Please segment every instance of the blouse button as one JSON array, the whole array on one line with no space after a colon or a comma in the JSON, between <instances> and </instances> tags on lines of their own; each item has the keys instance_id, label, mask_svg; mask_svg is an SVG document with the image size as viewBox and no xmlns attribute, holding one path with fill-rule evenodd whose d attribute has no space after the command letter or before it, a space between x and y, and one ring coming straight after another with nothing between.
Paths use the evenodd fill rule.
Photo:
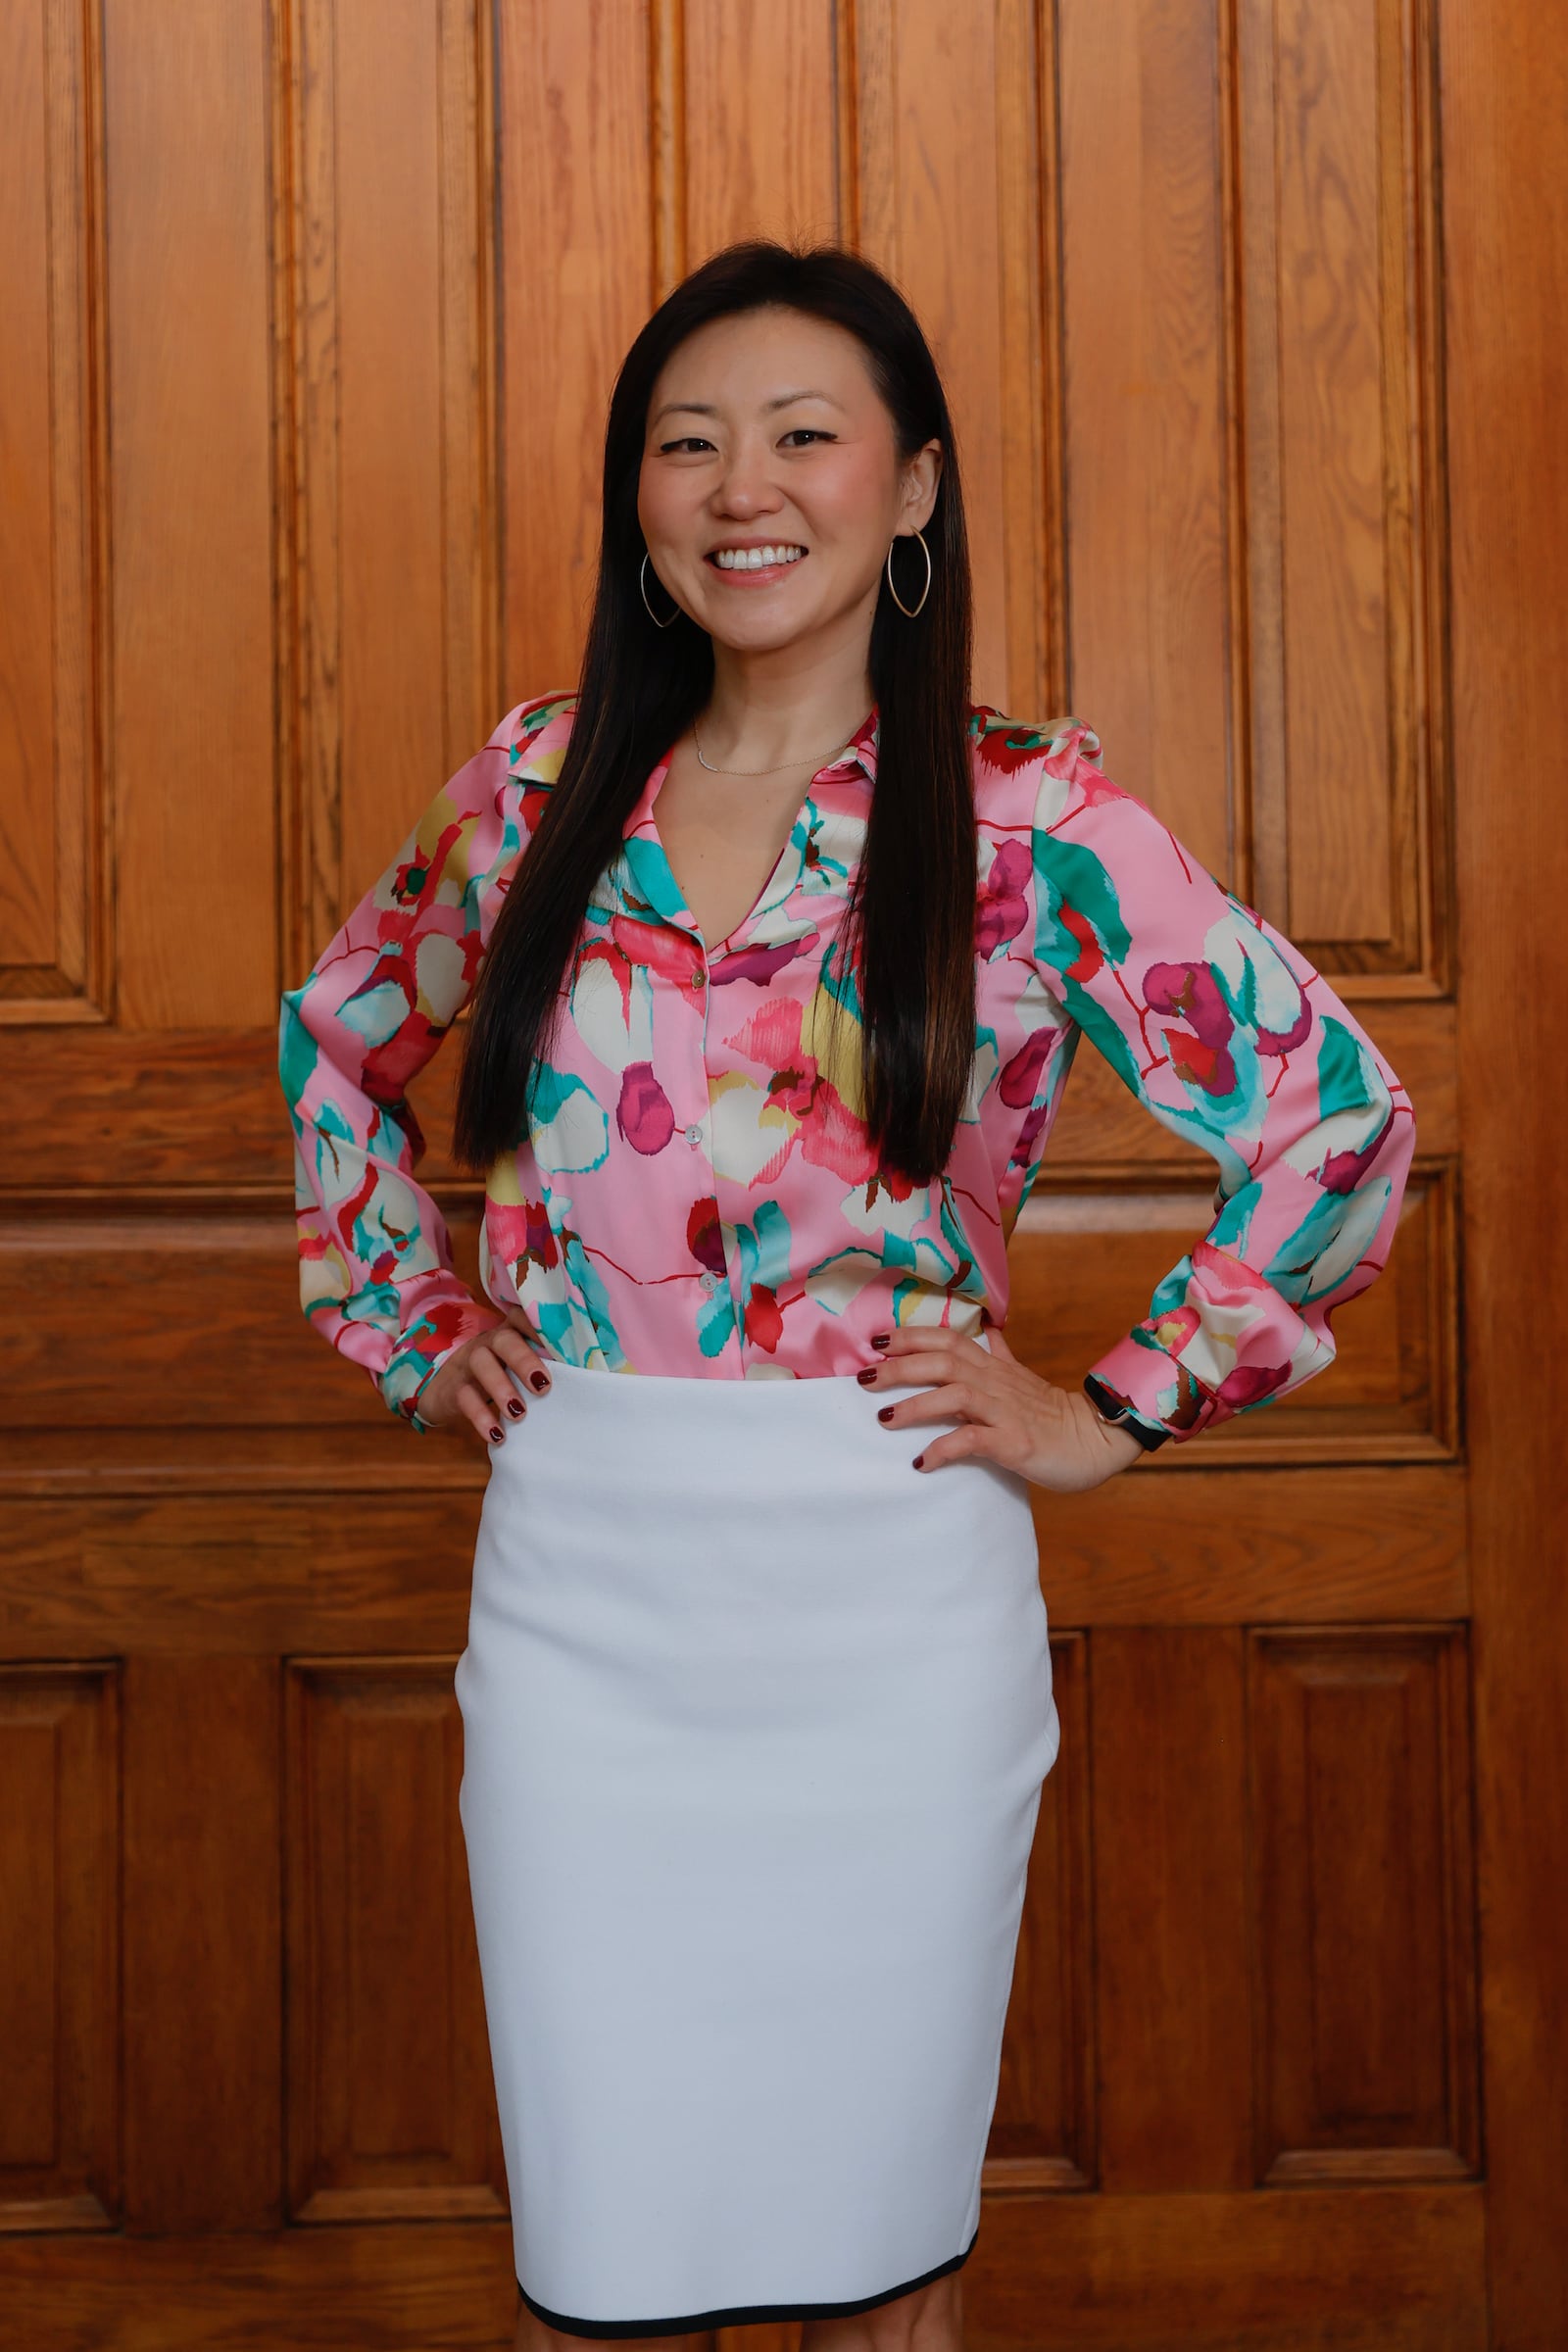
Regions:
<instances>
[{"instance_id":1,"label":"blouse button","mask_svg":"<svg viewBox=\"0 0 1568 2352\"><path fill-rule=\"evenodd\" d=\"M696 990L701 990L705 983L705 974L699 969L692 972L690 985Z\"/></svg>"},{"instance_id":2,"label":"blouse button","mask_svg":"<svg viewBox=\"0 0 1568 2352\"><path fill-rule=\"evenodd\" d=\"M701 1276L701 1285L707 1292L711 1293L719 1286L720 1276L711 1270L705 1270Z\"/></svg>"},{"instance_id":3,"label":"blouse button","mask_svg":"<svg viewBox=\"0 0 1568 2352\"><path fill-rule=\"evenodd\" d=\"M684 1131L686 1141L692 1146L698 1146L702 1139L702 1130L700 1125L692 1124L686 1127Z\"/></svg>"}]
</instances>

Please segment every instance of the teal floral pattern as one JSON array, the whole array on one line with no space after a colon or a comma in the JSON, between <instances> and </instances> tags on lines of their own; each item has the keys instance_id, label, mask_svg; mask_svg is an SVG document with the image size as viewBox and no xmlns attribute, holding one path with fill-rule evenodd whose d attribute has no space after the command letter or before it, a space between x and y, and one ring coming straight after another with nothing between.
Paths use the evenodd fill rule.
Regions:
<instances>
[{"instance_id":1,"label":"teal floral pattern","mask_svg":"<svg viewBox=\"0 0 1568 2352\"><path fill-rule=\"evenodd\" d=\"M1088 1367L1149 1431L1179 1439L1295 1389L1333 1358L1330 1313L1369 1284L1387 1256L1413 1150L1414 1118L1402 1086L1332 989L1293 946L1208 874L1145 805L1105 776L1094 731L1075 719L1037 729L977 704L968 712L977 819L975 1052L969 1097L941 1179L916 1187L879 1165L861 1119L858 999L842 933L876 775L876 710L808 788L788 842L756 906L725 941L705 943L664 854L655 816L668 753L656 764L585 912L555 1031L535 1071L526 1136L487 1175L479 1299L454 1273L446 1225L416 1174L425 1146L406 1092L469 998L507 887L558 778L576 705L560 692L519 705L449 781L281 1008L279 1065L294 1134L302 1301L308 1318L417 1430L422 1388L457 1345L520 1305L543 1352L581 1367L731 1379L813 1377L858 1370L875 1329L929 1322L972 1335L1008 1311L1007 1241L1039 1170L1076 1049L1084 1037L1152 1116L1218 1163L1214 1220L1158 1286L1144 1319Z\"/></svg>"}]
</instances>

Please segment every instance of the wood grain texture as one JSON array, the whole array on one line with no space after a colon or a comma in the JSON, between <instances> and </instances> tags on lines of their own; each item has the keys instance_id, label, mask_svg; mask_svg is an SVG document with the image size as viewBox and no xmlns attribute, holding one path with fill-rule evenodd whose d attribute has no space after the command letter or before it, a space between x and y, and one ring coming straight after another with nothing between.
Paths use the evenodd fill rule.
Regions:
<instances>
[{"instance_id":1,"label":"wood grain texture","mask_svg":"<svg viewBox=\"0 0 1568 2352\"><path fill-rule=\"evenodd\" d=\"M0 744L0 1024L100 1022L113 1000L112 917L104 841L103 730L106 628L104 540L102 71L98 17L57 0L19 10L0 61L0 100L8 132L0 154L0 464L7 489L0 519L0 708L6 714Z\"/></svg>"},{"instance_id":2,"label":"wood grain texture","mask_svg":"<svg viewBox=\"0 0 1568 2352\"><path fill-rule=\"evenodd\" d=\"M271 2230L282 2222L281 2046L281 1767L279 1675L276 1657L190 1653L129 1656L123 1670L123 2017L122 2059L124 2107L125 2227L134 2234Z\"/></svg>"},{"instance_id":3,"label":"wood grain texture","mask_svg":"<svg viewBox=\"0 0 1568 2352\"><path fill-rule=\"evenodd\" d=\"M322 1466L310 1487L289 1470L300 1441L291 1437L276 1465L254 1461L202 1494L122 1475L62 1508L62 1498L7 1501L7 1573L0 1594L0 1633L11 1655L31 1658L118 1645L142 1654L461 1647L472 1547L488 1464L476 1445L393 1431L408 1455L442 1463L425 1487L374 1472L350 1477ZM1043 1589L1054 1627L1448 1620L1468 1609L1463 1472L1455 1469L1201 1473L1164 1482L1142 1469L1085 1496L1039 1495L1035 1505Z\"/></svg>"},{"instance_id":4,"label":"wood grain texture","mask_svg":"<svg viewBox=\"0 0 1568 2352\"><path fill-rule=\"evenodd\" d=\"M1327 8L1289 0L1241 0L1236 15L1237 281L1241 333L1252 822L1256 902L1334 973L1363 973L1374 986L1429 992L1449 979L1446 899L1448 738L1444 668L1446 590L1438 294L1434 13L1418 0L1341 0Z\"/></svg>"},{"instance_id":5,"label":"wood grain texture","mask_svg":"<svg viewBox=\"0 0 1568 2352\"><path fill-rule=\"evenodd\" d=\"M387 20L321 0L288 0L278 46L279 190L274 217L280 319L279 438L295 490L277 551L290 632L279 653L293 691L282 735L286 796L283 958L290 977L301 974L435 789L488 734L505 704L497 676L495 531L489 36L471 0L427 0Z\"/></svg>"},{"instance_id":6,"label":"wood grain texture","mask_svg":"<svg viewBox=\"0 0 1568 2352\"><path fill-rule=\"evenodd\" d=\"M1095 1954L1090 1812L1090 1745L1088 1645L1082 1634L1052 1634L1052 1679L1061 1733L1056 1760L1045 1781L1028 1877L983 2186L994 2193L1085 2187L1096 2176Z\"/></svg>"},{"instance_id":7,"label":"wood grain texture","mask_svg":"<svg viewBox=\"0 0 1568 2352\"><path fill-rule=\"evenodd\" d=\"M301 2224L490 2216L507 2211L507 2196L458 1803L463 1742L449 1654L435 1657L291 1659L286 1670L288 2130L289 2216Z\"/></svg>"},{"instance_id":8,"label":"wood grain texture","mask_svg":"<svg viewBox=\"0 0 1568 2352\"><path fill-rule=\"evenodd\" d=\"M657 297L654 280L650 17L613 0L497 0L498 107L505 147L500 181L500 376L504 442L502 707L574 682L597 564L604 424L614 372Z\"/></svg>"},{"instance_id":9,"label":"wood grain texture","mask_svg":"<svg viewBox=\"0 0 1568 2352\"><path fill-rule=\"evenodd\" d=\"M158 1030L205 1019L219 1026L269 1025L276 1016L272 557L266 16L243 0L168 9L157 0L112 0L103 13L105 51L110 428L109 520L113 536L113 740L118 1013L126 1026Z\"/></svg>"},{"instance_id":10,"label":"wood grain texture","mask_svg":"<svg viewBox=\"0 0 1568 2352\"><path fill-rule=\"evenodd\" d=\"M1155 0L1056 0L1060 122L1060 299L1062 318L1070 706L1101 737L1109 773L1151 802L1207 867L1238 870L1236 749L1230 740L1229 549L1219 154L1218 18L1213 0L1179 9Z\"/></svg>"},{"instance_id":11,"label":"wood grain texture","mask_svg":"<svg viewBox=\"0 0 1568 2352\"><path fill-rule=\"evenodd\" d=\"M1468 1658L1460 1630L1365 1628L1349 1633L1255 1632L1249 1642L1250 1838L1257 1916L1257 2175L1264 2180L1308 2181L1463 2176L1478 2162L1474 1886L1471 1858Z\"/></svg>"},{"instance_id":12,"label":"wood grain texture","mask_svg":"<svg viewBox=\"0 0 1568 2352\"><path fill-rule=\"evenodd\" d=\"M1491 2296L1496 2344L1510 2352L1556 2352L1568 2304L1568 2242L1559 2184L1568 2174L1568 2053L1561 1989L1568 1981L1568 1778L1561 1769L1568 1627L1562 1435L1568 1404L1554 1307L1568 1281L1568 1224L1560 1210L1564 1138L1557 1013L1568 850L1562 815L1562 681L1568 674L1568 445L1562 431L1561 319L1568 311L1568 158L1560 132L1568 108L1568 47L1559 19L1484 0L1445 11L1442 81L1447 311L1460 1000L1459 1086L1467 1143L1464 1227L1474 1540L1477 1784ZM1529 1366L1529 1409L1520 1412L1514 1366Z\"/></svg>"},{"instance_id":13,"label":"wood grain texture","mask_svg":"<svg viewBox=\"0 0 1568 2352\"><path fill-rule=\"evenodd\" d=\"M1481 2190L1458 2184L1451 2188L1211 2192L994 2202L965 2274L965 2339L970 2352L1055 2352L1056 2345L1099 2352L1294 2352L1297 2347L1333 2346L1333 2352L1485 2352L1488 2341L1485 2278L1485 2211Z\"/></svg>"},{"instance_id":14,"label":"wood grain texture","mask_svg":"<svg viewBox=\"0 0 1568 2352\"><path fill-rule=\"evenodd\" d=\"M121 2220L120 2101L119 2097L121 1865L120 1687L117 1665L107 1661L0 1667L0 2231L108 2230Z\"/></svg>"},{"instance_id":15,"label":"wood grain texture","mask_svg":"<svg viewBox=\"0 0 1568 2352\"><path fill-rule=\"evenodd\" d=\"M1098 1629L1092 1638L1095 1917L1097 1926L1102 2186L1120 2193L1240 2188L1250 2184L1251 2062L1247 1952L1244 1674L1242 1638L1234 1628Z\"/></svg>"}]
</instances>

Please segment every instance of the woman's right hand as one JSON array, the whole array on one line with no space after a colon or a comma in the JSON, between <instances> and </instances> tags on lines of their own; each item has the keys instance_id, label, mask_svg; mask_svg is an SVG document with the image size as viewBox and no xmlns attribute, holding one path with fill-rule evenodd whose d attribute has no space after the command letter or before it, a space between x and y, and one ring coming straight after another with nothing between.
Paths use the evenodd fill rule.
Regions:
<instances>
[{"instance_id":1,"label":"woman's right hand","mask_svg":"<svg viewBox=\"0 0 1568 2352\"><path fill-rule=\"evenodd\" d=\"M478 1332L456 1348L418 1393L417 1409L420 1418L433 1429L468 1422L486 1444L501 1442L508 1424L522 1418L526 1408L510 1375L514 1369L526 1385L542 1396L551 1385L547 1363L524 1335L532 1329L521 1307L506 1307L504 1321Z\"/></svg>"}]
</instances>

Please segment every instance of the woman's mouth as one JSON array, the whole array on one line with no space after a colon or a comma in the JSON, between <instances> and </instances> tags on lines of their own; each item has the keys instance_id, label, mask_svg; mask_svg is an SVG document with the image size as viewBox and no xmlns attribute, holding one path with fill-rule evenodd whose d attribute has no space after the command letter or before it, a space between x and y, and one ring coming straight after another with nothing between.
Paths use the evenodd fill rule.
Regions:
<instances>
[{"instance_id":1,"label":"woman's mouth","mask_svg":"<svg viewBox=\"0 0 1568 2352\"><path fill-rule=\"evenodd\" d=\"M731 585L764 584L777 579L805 558L808 551L797 543L780 542L746 548L719 548L709 552L704 561Z\"/></svg>"}]
</instances>

